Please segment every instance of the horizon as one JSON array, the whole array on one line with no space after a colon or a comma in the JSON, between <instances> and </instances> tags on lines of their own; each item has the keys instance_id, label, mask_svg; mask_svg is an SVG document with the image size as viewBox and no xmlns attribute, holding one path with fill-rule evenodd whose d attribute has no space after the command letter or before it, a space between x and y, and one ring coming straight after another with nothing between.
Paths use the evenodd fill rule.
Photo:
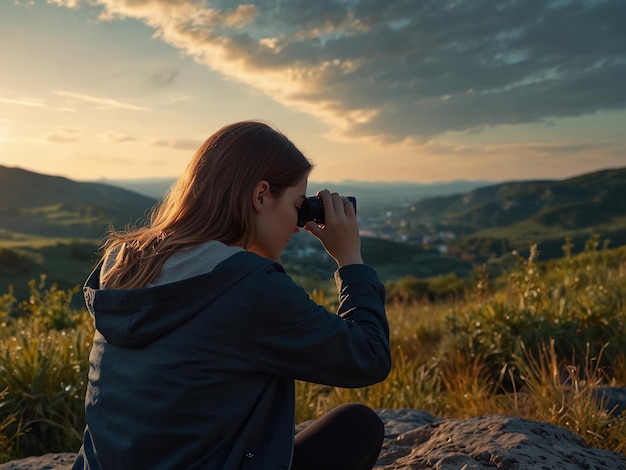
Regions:
<instances>
[{"instance_id":1,"label":"horizon","mask_svg":"<svg viewBox=\"0 0 626 470\"><path fill-rule=\"evenodd\" d=\"M619 0L564 0L557 2L511 2L497 7L490 1L461 2L443 0L426 8L407 8L384 1L332 1L317 5L279 0L272 6L256 0L228 8L215 1L187 2L112 0L15 0L0 3L0 58L4 66L0 81L0 164L87 182L103 178L176 178L205 138L227 123L248 119L262 120L286 134L315 165L312 180L339 182L348 180L429 184L456 180L497 181L560 180L626 164L626 91L623 80L626 55L622 43L626 3Z\"/></svg>"},{"instance_id":2,"label":"horizon","mask_svg":"<svg viewBox=\"0 0 626 470\"><path fill-rule=\"evenodd\" d=\"M626 169L626 165L613 167L601 168L590 171L577 174L563 178L527 178L502 180L455 178L455 179L431 181L427 182L402 180L376 180L354 179L348 178L341 180L326 180L313 178L309 178L309 184L331 183L334 184L370 184L391 185L395 184L402 185L417 185L432 186L440 184L445 185L456 183L472 183L499 184L519 182L550 181L561 181L594 173L617 170L622 170ZM59 174L49 173L45 173L18 165L5 165L0 162L0 167L25 171L45 176L65 178L71 181L81 183L125 183L130 184L134 183L157 182L173 182L177 180L180 175L147 177L111 177L105 176L95 179L78 179Z\"/></svg>"}]
</instances>

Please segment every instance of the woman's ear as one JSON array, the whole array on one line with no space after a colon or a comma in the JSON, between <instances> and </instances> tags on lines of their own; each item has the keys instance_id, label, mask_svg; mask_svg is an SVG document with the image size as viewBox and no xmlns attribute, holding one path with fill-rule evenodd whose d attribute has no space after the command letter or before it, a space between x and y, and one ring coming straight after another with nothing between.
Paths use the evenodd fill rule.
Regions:
<instances>
[{"instance_id":1,"label":"woman's ear","mask_svg":"<svg viewBox=\"0 0 626 470\"><path fill-rule=\"evenodd\" d=\"M256 212L260 212L263 208L268 206L267 202L271 196L270 186L268 182L264 180L260 180L255 186L253 194L253 206Z\"/></svg>"}]
</instances>

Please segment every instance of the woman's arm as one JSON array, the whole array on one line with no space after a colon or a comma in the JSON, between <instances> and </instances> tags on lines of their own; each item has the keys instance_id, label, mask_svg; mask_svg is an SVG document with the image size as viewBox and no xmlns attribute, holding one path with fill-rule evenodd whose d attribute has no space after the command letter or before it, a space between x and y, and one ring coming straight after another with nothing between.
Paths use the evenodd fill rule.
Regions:
<instances>
[{"instance_id":1,"label":"woman's arm","mask_svg":"<svg viewBox=\"0 0 626 470\"><path fill-rule=\"evenodd\" d=\"M329 312L311 300L303 289L295 284L279 265L252 281L255 285L250 323L250 358L259 369L266 372L305 381L344 387L364 387L384 380L390 371L391 363L389 340L389 329L384 307L385 291L374 270L362 264L352 264L341 268L335 274L340 300L339 315Z\"/></svg>"}]
</instances>

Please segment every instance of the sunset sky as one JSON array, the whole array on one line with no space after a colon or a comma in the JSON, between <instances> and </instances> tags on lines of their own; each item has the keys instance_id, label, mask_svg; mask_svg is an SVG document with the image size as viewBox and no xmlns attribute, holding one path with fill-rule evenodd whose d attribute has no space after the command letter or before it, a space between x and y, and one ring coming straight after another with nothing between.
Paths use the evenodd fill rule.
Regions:
<instances>
[{"instance_id":1,"label":"sunset sky","mask_svg":"<svg viewBox=\"0 0 626 470\"><path fill-rule=\"evenodd\" d=\"M626 166L626 0L617 0L151 0L0 0L0 164L81 180L178 176L201 141L223 125L243 119L262 119L285 133L316 164L312 180L413 181L559 179L600 169Z\"/></svg>"}]
</instances>

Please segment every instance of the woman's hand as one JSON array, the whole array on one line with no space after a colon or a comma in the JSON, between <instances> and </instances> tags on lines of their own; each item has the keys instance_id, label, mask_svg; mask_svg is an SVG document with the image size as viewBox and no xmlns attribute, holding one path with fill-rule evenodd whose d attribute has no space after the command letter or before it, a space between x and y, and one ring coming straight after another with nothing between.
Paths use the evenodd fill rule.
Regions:
<instances>
[{"instance_id":1,"label":"woman's hand","mask_svg":"<svg viewBox=\"0 0 626 470\"><path fill-rule=\"evenodd\" d=\"M363 264L361 253L361 243L355 209L348 199L336 193L330 193L327 189L317 193L323 202L325 223L321 226L312 221L307 222L304 228L321 241L324 247L329 254L337 263L339 267L351 264Z\"/></svg>"}]
</instances>

